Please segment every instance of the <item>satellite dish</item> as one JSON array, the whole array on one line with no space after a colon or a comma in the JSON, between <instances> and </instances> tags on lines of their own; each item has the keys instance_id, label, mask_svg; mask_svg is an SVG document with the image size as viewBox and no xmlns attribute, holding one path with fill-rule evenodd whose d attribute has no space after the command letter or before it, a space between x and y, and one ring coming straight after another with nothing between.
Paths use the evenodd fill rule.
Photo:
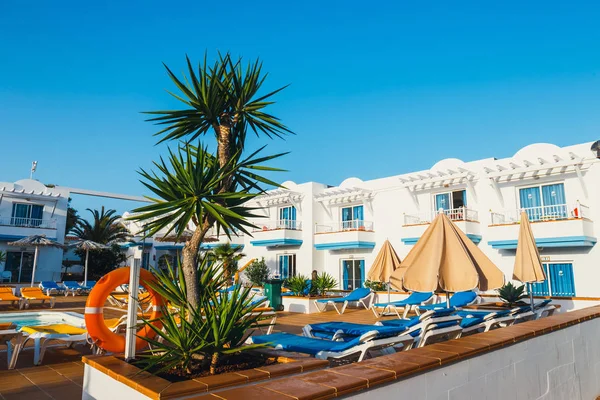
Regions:
<instances>
[{"instance_id":1,"label":"satellite dish","mask_svg":"<svg viewBox=\"0 0 600 400\"><path fill-rule=\"evenodd\" d=\"M600 140L594 142L591 147L591 151L596 152L596 157L600 159Z\"/></svg>"}]
</instances>

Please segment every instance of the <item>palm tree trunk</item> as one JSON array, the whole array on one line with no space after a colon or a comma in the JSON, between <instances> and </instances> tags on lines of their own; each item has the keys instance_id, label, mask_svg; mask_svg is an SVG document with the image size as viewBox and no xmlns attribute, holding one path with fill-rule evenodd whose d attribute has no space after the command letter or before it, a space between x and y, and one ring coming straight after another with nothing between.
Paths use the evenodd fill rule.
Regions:
<instances>
[{"instance_id":1,"label":"palm tree trunk","mask_svg":"<svg viewBox=\"0 0 600 400\"><path fill-rule=\"evenodd\" d=\"M197 227L192 236L185 244L182 253L182 268L187 289L187 298L188 302L192 308L197 309L199 301L198 280L198 255L203 236L202 233L202 227Z\"/></svg>"},{"instance_id":2,"label":"palm tree trunk","mask_svg":"<svg viewBox=\"0 0 600 400\"><path fill-rule=\"evenodd\" d=\"M216 373L216 369L218 365L219 361L219 354L218 352L214 352L211 359L210 369L210 373L211 375L215 375Z\"/></svg>"},{"instance_id":3,"label":"palm tree trunk","mask_svg":"<svg viewBox=\"0 0 600 400\"><path fill-rule=\"evenodd\" d=\"M231 147L232 135L231 118L228 116L223 116L221 124L218 127L217 138L218 146L217 150L220 168L224 166L230 161L232 151Z\"/></svg>"}]
</instances>

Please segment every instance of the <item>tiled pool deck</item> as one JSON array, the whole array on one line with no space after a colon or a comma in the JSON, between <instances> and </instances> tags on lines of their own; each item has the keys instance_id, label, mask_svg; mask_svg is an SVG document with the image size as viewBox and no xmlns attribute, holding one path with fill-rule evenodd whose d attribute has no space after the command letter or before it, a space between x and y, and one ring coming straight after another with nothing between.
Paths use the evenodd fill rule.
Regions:
<instances>
[{"instance_id":1,"label":"tiled pool deck","mask_svg":"<svg viewBox=\"0 0 600 400\"><path fill-rule=\"evenodd\" d=\"M7 371L6 352L0 352L0 399L25 399L29 400L44 399L58 399L62 400L81 399L83 376L83 364L80 356L91 354L88 346L78 345L73 348L59 347L49 348L44 357L43 366L33 367L33 350L26 350L21 353L15 370ZM341 321L372 324L377 321L372 312L367 310L347 309L343 315L339 315L334 311L314 314L280 313L274 331L282 331L291 333L300 334L303 326L307 324L332 321ZM55 310L84 313L86 296L67 297L57 295ZM6 305L0 305L0 314L19 311ZM105 310L106 317L117 317L123 314L118 311ZM48 310L47 306L42 307L33 304L30 311ZM0 350L5 350L5 346L0 346Z\"/></svg>"}]
</instances>

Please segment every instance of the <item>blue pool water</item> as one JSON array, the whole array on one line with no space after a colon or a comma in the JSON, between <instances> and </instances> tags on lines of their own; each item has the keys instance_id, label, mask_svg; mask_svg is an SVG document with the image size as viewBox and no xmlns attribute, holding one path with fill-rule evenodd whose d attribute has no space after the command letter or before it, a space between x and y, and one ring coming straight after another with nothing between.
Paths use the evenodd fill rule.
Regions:
<instances>
[{"instance_id":1,"label":"blue pool water","mask_svg":"<svg viewBox=\"0 0 600 400\"><path fill-rule=\"evenodd\" d=\"M18 329L25 326L42 326L58 324L67 324L79 327L85 327L85 323L82 314L59 312L25 312L23 313L12 313L0 314L0 323L14 323Z\"/></svg>"}]
</instances>

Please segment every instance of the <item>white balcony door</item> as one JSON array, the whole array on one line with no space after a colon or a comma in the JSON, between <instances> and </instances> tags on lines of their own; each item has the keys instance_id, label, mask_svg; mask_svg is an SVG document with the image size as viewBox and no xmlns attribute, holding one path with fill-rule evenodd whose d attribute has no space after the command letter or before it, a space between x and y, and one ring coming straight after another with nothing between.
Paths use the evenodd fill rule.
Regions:
<instances>
[{"instance_id":1,"label":"white balcony door","mask_svg":"<svg viewBox=\"0 0 600 400\"><path fill-rule=\"evenodd\" d=\"M279 219L278 228L283 229L296 229L296 208L293 206L286 206L288 207L283 207L279 209Z\"/></svg>"},{"instance_id":2,"label":"white balcony door","mask_svg":"<svg viewBox=\"0 0 600 400\"><path fill-rule=\"evenodd\" d=\"M342 260L342 282L344 290L353 290L362 287L364 282L364 272L365 264L364 260L352 259Z\"/></svg>"},{"instance_id":3,"label":"white balcony door","mask_svg":"<svg viewBox=\"0 0 600 400\"><path fill-rule=\"evenodd\" d=\"M43 205L30 204L22 203L14 203L12 208L11 225L22 226L37 226L41 225L43 217Z\"/></svg>"},{"instance_id":4,"label":"white balcony door","mask_svg":"<svg viewBox=\"0 0 600 400\"><path fill-rule=\"evenodd\" d=\"M292 277L296 275L296 254L284 254L278 256L278 269L281 279L286 279Z\"/></svg>"},{"instance_id":5,"label":"white balcony door","mask_svg":"<svg viewBox=\"0 0 600 400\"><path fill-rule=\"evenodd\" d=\"M354 230L364 226L364 208L362 204L357 206L347 207L342 208L341 210L342 230Z\"/></svg>"}]
</instances>

